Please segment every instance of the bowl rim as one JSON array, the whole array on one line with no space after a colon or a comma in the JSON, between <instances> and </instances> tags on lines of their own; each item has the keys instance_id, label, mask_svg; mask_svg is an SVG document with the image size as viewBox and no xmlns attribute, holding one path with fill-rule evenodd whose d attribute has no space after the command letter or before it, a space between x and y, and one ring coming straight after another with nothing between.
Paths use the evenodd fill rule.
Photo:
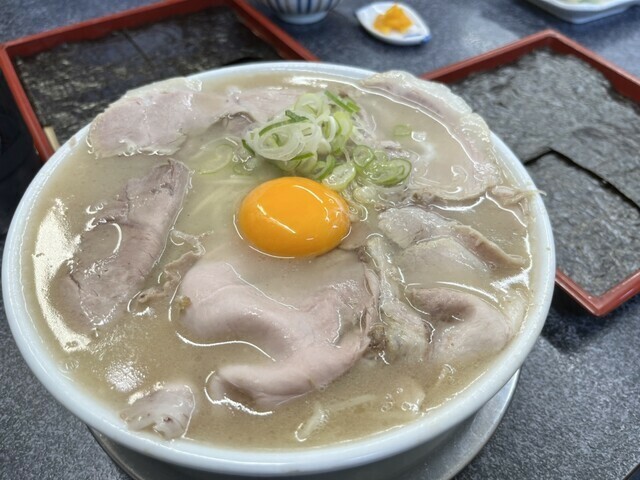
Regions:
<instances>
[{"instance_id":1,"label":"bowl rim","mask_svg":"<svg viewBox=\"0 0 640 480\"><path fill-rule=\"evenodd\" d=\"M608 0L602 3L580 3L574 4L559 0L540 0L541 2L569 13L595 13L607 11L623 6L626 7L640 2L640 0Z\"/></svg>"},{"instance_id":2,"label":"bowl rim","mask_svg":"<svg viewBox=\"0 0 640 480\"><path fill-rule=\"evenodd\" d=\"M26 191L12 219L3 254L2 287L6 313L12 333L22 355L37 378L59 402L84 422L123 446L166 462L199 470L226 474L272 476L305 475L346 469L385 459L426 443L471 416L506 384L519 368L532 348L542 328L550 306L555 277L555 254L550 222L539 194L529 203L532 213L532 231L536 237L532 254L540 261L532 276L535 303L531 306L522 329L499 356L509 361L495 362L491 374L482 375L468 391L463 392L426 416L403 426L360 439L334 445L295 450L273 451L223 448L182 439L166 441L143 432L133 432L127 429L117 414L63 374L54 360L47 353L48 348L39 335L37 327L27 308L21 283L22 261L21 247L30 214L46 183L57 167L89 130L87 125L60 148L42 168ZM356 81L376 72L338 64L281 61L249 64L207 71L188 77L200 80L217 80L244 74L268 74L274 72L288 72L313 75L320 74ZM533 183L523 165L498 137L491 134L502 163L519 185L534 188Z\"/></svg>"}]
</instances>

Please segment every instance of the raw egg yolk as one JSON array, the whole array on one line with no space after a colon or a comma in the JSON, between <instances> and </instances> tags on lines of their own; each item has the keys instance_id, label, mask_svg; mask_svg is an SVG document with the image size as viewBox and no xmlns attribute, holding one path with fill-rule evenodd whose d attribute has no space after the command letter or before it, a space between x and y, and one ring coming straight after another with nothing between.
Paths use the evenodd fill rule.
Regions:
<instances>
[{"instance_id":1,"label":"raw egg yolk","mask_svg":"<svg viewBox=\"0 0 640 480\"><path fill-rule=\"evenodd\" d=\"M340 194L315 181L300 177L282 177L263 183L250 192L242 201L237 217L237 226L243 238L261 252L278 257L302 257L320 255L336 247L349 232L350 226L348 206Z\"/></svg>"}]
</instances>

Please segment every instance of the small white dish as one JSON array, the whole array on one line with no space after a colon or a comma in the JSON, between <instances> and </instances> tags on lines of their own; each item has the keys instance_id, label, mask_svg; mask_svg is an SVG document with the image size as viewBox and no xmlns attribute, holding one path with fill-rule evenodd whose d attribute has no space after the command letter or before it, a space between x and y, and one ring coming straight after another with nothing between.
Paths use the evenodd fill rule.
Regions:
<instances>
[{"instance_id":1,"label":"small white dish","mask_svg":"<svg viewBox=\"0 0 640 480\"><path fill-rule=\"evenodd\" d=\"M596 20L619 13L636 4L640 4L640 0L610 0L599 3L571 3L561 0L527 0L563 20L576 24L580 24Z\"/></svg>"},{"instance_id":2,"label":"small white dish","mask_svg":"<svg viewBox=\"0 0 640 480\"><path fill-rule=\"evenodd\" d=\"M405 4L397 2L375 2L357 10L355 14L362 26L373 36L385 42L397 45L416 45L427 42L431 38L431 34L427 25L420 15L413 9ZM413 24L405 33L394 32L385 34L374 28L374 23L378 15L383 14L395 4L400 6Z\"/></svg>"}]
</instances>

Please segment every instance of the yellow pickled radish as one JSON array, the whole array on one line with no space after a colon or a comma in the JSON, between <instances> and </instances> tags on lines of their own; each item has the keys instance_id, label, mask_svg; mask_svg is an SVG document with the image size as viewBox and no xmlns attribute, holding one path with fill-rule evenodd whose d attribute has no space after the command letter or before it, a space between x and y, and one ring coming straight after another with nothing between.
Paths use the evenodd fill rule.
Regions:
<instances>
[{"instance_id":1,"label":"yellow pickled radish","mask_svg":"<svg viewBox=\"0 0 640 480\"><path fill-rule=\"evenodd\" d=\"M377 16L374 22L374 28L384 34L388 34L394 31L402 33L406 32L413 24L410 18L406 14L404 10L397 4L392 5L386 12Z\"/></svg>"}]
</instances>

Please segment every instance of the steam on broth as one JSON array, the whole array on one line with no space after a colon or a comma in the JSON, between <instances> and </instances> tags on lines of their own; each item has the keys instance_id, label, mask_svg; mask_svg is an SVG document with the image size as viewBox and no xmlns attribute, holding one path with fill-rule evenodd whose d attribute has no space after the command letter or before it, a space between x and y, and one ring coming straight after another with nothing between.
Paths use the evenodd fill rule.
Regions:
<instances>
[{"instance_id":1,"label":"steam on broth","mask_svg":"<svg viewBox=\"0 0 640 480\"><path fill-rule=\"evenodd\" d=\"M316 446L351 440L399 426L428 414L483 374L519 329L530 298L527 192L518 191L495 157L484 122L469 111L465 103L435 85L435 94L407 75L390 73L351 83L330 76L272 74L221 82L172 81L130 94L129 114L144 97L156 106L179 101L186 121L156 117L160 134L148 133L123 142L124 129L141 127L125 121L109 126L106 113L94 122L89 148L83 136L51 178L31 215L23 275L32 315L64 372L124 417L129 427L228 447L283 448ZM238 223L239 207L253 189L283 175L295 190L304 187L302 180L254 151L255 143L269 133L268 125L301 116L289 109L304 95L327 92L331 115L352 102L358 107L336 123L351 121L358 141L393 165L410 164L410 171L397 170L397 184L379 185L360 176L367 165L355 167L352 180L344 185L323 181L339 192L318 204L327 217L344 207L351 225L335 249L327 229L311 213L295 214L321 246L310 255L264 254L262 223ZM108 277L125 251L135 252L148 242L158 258L147 259L150 272L128 271L127 282L114 281L103 292L94 279ZM353 160L354 136L339 148L326 147L344 163ZM134 232L141 225L144 232L169 231L160 243ZM86 306L103 305L106 297L110 302L100 316ZM313 159L319 170L327 160L327 152ZM131 295L127 291L139 275L141 284ZM188 179L181 194L181 180L168 184L173 176ZM428 108L434 97L445 103ZM272 201L287 205L287 196ZM167 204L154 204L164 194ZM281 185L274 195L286 195Z\"/></svg>"}]
</instances>

